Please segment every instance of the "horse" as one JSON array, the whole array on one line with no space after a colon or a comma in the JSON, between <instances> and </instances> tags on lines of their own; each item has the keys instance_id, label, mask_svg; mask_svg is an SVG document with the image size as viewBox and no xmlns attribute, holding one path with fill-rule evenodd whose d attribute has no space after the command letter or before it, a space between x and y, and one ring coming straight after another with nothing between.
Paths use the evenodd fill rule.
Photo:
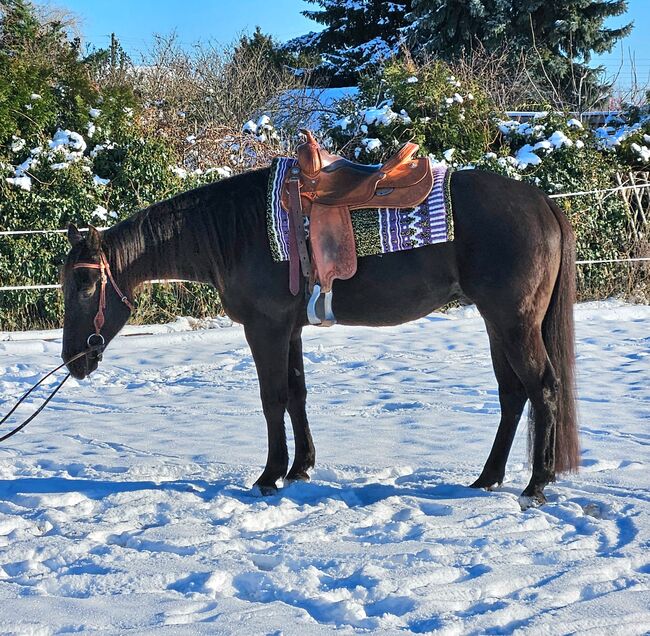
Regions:
<instances>
[{"instance_id":1,"label":"horse","mask_svg":"<svg viewBox=\"0 0 650 636\"><path fill-rule=\"evenodd\" d=\"M391 326L418 319L455 300L474 303L485 322L501 410L496 436L482 471L470 487L492 490L503 483L507 459L525 404L529 401L529 450L532 466L531 479L519 498L522 508L545 504L544 488L559 474L578 470L579 452L574 383L575 368L573 309L575 293L575 238L566 216L541 190L529 184L480 170L454 171L449 184L453 206L454 240L416 249L360 258L355 276L334 282L333 309L340 325ZM151 279L180 279L212 284L218 291L226 315L242 325L255 363L268 438L267 463L254 485L263 496L277 493L277 482L307 481L316 456L308 422L301 334L307 323L305 293L294 295L288 289L289 265L272 259L265 217L270 168L260 168L209 184L154 204L101 232L91 226L85 236L72 224L67 230L71 247L62 270L64 313L62 356L65 361L88 347L88 354L66 365L74 378L83 379L97 368L103 349L122 328L132 312L131 300L139 285ZM285 431L285 410L294 431L295 451L291 469Z\"/></svg>"}]
</instances>

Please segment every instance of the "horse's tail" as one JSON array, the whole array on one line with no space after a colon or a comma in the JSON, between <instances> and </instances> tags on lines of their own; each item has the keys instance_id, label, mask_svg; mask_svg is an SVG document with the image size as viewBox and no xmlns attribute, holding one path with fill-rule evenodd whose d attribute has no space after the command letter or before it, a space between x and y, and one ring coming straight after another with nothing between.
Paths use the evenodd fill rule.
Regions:
<instances>
[{"instance_id":1,"label":"horse's tail","mask_svg":"<svg viewBox=\"0 0 650 636\"><path fill-rule=\"evenodd\" d=\"M575 237L571 226L564 212L551 200L546 200L561 228L562 240L561 263L549 306L542 325L543 339L552 365L559 381L555 438L555 473L572 472L578 471L580 450L579 446L575 388L575 340L573 311L575 299Z\"/></svg>"}]
</instances>

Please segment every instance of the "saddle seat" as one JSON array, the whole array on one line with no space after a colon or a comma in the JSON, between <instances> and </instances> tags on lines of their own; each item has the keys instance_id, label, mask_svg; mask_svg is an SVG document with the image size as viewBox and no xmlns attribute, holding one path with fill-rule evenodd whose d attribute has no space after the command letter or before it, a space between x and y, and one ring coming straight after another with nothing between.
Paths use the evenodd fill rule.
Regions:
<instances>
[{"instance_id":1,"label":"saddle seat","mask_svg":"<svg viewBox=\"0 0 650 636\"><path fill-rule=\"evenodd\" d=\"M431 189L432 179L429 161L425 159L415 159L413 156L420 147L416 144L407 141L384 165L368 165L355 163L337 155L332 154L320 147L310 131L303 131L308 140L297 148L297 159L301 174L301 196L312 202L327 206L345 206L352 210L361 207L413 207L422 201ZM309 216L309 205L304 212Z\"/></svg>"},{"instance_id":2,"label":"saddle seat","mask_svg":"<svg viewBox=\"0 0 650 636\"><path fill-rule=\"evenodd\" d=\"M290 169L282 187L281 204L289 214L290 228L290 289L295 296L299 290L298 261L304 275L319 293L330 294L334 279L347 279L353 276L357 267L356 251L351 216L354 210L366 208L412 208L423 202L433 188L433 175L428 158L413 158L420 146L410 142L406 143L384 165L367 165L355 163L321 148L310 131L302 131L308 141L297 147L297 164ZM309 237L311 248L311 260L307 252L303 216L309 217ZM331 314L331 293L329 298Z\"/></svg>"}]
</instances>

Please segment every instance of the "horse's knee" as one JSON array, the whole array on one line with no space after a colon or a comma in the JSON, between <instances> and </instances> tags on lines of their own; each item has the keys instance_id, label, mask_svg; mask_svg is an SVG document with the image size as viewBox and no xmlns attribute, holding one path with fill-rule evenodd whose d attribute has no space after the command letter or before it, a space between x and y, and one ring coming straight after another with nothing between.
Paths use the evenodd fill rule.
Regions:
<instances>
[{"instance_id":1,"label":"horse's knee","mask_svg":"<svg viewBox=\"0 0 650 636\"><path fill-rule=\"evenodd\" d=\"M280 413L283 414L287 406L289 395L288 389L279 390L262 390L260 394L261 396L262 405L265 416L270 417L276 416Z\"/></svg>"}]
</instances>

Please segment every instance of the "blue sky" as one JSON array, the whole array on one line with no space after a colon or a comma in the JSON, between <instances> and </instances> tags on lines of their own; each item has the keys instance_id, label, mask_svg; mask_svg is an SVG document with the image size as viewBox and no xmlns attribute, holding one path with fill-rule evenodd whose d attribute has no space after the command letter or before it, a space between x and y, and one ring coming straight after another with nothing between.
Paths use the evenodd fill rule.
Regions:
<instances>
[{"instance_id":1,"label":"blue sky","mask_svg":"<svg viewBox=\"0 0 650 636\"><path fill-rule=\"evenodd\" d=\"M79 16L85 41L96 46L108 46L111 31L115 32L126 50L137 59L138 51L145 50L151 42L153 34L168 34L175 30L180 41L188 46L199 40L211 40L225 44L234 41L242 32L252 32L257 24L266 32L283 41L318 28L318 24L308 20L300 14L301 10L316 7L302 0L184 0L180 2L176 0L56 0L46 3L66 8ZM605 65L610 75L614 75L622 65L619 82L622 86L629 85L632 71L631 57L633 57L638 79L642 85L650 82L650 0L629 0L628 15L611 20L610 27L618 26L630 20L635 22L634 32L610 53L599 57L597 61Z\"/></svg>"},{"instance_id":2,"label":"blue sky","mask_svg":"<svg viewBox=\"0 0 650 636\"><path fill-rule=\"evenodd\" d=\"M315 7L301 0L180 0L93 0L52 0L38 3L67 8L79 17L85 41L98 46L107 46L110 40L110 33L114 31L127 51L133 53L146 48L151 41L153 34L168 34L175 30L181 43L190 45L199 40L211 40L225 44L234 41L242 32L252 32L257 24L266 33L271 33L282 41L301 35L319 26L302 16L299 11Z\"/></svg>"}]
</instances>

